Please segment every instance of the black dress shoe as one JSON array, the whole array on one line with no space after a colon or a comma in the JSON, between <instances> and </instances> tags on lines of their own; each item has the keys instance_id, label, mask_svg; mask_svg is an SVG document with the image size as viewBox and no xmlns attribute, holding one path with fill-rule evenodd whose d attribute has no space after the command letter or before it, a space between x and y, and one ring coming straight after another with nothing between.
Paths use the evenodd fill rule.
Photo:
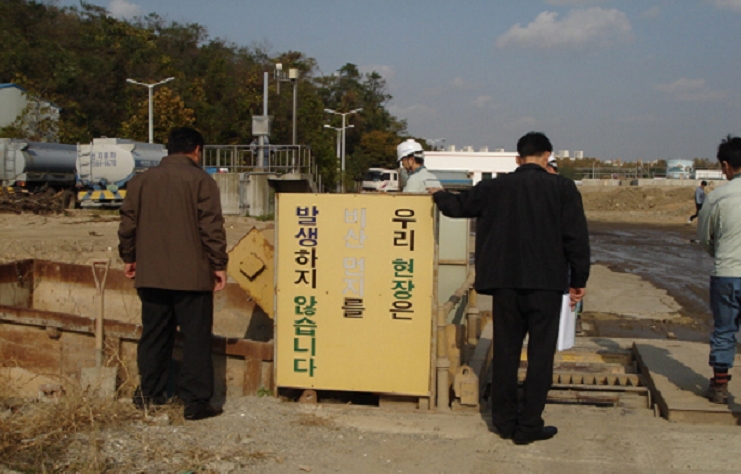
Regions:
<instances>
[{"instance_id":1,"label":"black dress shoe","mask_svg":"<svg viewBox=\"0 0 741 474\"><path fill-rule=\"evenodd\" d=\"M558 429L554 426L545 426L540 431L532 432L517 431L514 433L513 440L516 445L525 445L536 441L547 440L553 438L558 433Z\"/></svg>"},{"instance_id":2,"label":"black dress shoe","mask_svg":"<svg viewBox=\"0 0 741 474\"><path fill-rule=\"evenodd\" d=\"M501 438L505 440L512 439L515 431L515 428L500 428L494 425L492 429L490 431L495 434L499 435Z\"/></svg>"},{"instance_id":3,"label":"black dress shoe","mask_svg":"<svg viewBox=\"0 0 741 474\"><path fill-rule=\"evenodd\" d=\"M213 407L209 404L199 405L193 406L187 406L184 411L184 418L187 420L194 421L214 417L219 415L223 413L222 409Z\"/></svg>"},{"instance_id":4,"label":"black dress shoe","mask_svg":"<svg viewBox=\"0 0 741 474\"><path fill-rule=\"evenodd\" d=\"M153 397L146 397L142 395L141 387L137 387L132 397L133 403L137 409L142 410L146 408L150 408L154 406L159 406L166 405L168 401L166 396L162 395Z\"/></svg>"}]
</instances>

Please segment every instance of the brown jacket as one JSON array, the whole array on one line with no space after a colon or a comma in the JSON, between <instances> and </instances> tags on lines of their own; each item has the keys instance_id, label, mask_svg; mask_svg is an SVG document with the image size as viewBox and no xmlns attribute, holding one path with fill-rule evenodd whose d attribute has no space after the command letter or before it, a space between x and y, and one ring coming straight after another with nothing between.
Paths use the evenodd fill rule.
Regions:
<instances>
[{"instance_id":1,"label":"brown jacket","mask_svg":"<svg viewBox=\"0 0 741 474\"><path fill-rule=\"evenodd\" d=\"M184 155L176 154L165 157L159 165L131 179L127 186L127 195L120 209L121 221L119 228L119 254L125 263L136 263L135 288L155 288L190 291L212 291L215 283L214 271L225 270L227 264L226 241L219 190L215 181L191 159Z\"/></svg>"}]
</instances>

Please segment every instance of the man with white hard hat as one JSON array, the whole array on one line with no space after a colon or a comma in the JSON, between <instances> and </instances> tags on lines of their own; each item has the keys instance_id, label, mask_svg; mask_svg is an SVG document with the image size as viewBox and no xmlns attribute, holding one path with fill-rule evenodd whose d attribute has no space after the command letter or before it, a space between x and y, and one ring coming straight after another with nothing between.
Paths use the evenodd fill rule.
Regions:
<instances>
[{"instance_id":1,"label":"man with white hard hat","mask_svg":"<svg viewBox=\"0 0 741 474\"><path fill-rule=\"evenodd\" d=\"M426 193L428 188L443 188L437 177L426 169L424 165L424 151L421 145L413 139L408 139L397 146L397 160L400 164L407 172L408 178L403 190L406 193Z\"/></svg>"}]
</instances>

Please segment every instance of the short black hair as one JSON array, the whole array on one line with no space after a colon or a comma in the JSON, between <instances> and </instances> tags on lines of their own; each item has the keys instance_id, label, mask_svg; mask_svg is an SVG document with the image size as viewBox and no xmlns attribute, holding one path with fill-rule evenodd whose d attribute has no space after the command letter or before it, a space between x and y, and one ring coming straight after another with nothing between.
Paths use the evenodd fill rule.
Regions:
<instances>
[{"instance_id":1,"label":"short black hair","mask_svg":"<svg viewBox=\"0 0 741 474\"><path fill-rule=\"evenodd\" d=\"M707 181L703 180L702 182L701 180L701 186L706 186L708 184Z\"/></svg>"},{"instance_id":2,"label":"short black hair","mask_svg":"<svg viewBox=\"0 0 741 474\"><path fill-rule=\"evenodd\" d=\"M189 127L179 127L171 130L166 147L169 154L183 153L187 154L192 152L199 146L203 149L205 142L201 133L194 129Z\"/></svg>"},{"instance_id":3,"label":"short black hair","mask_svg":"<svg viewBox=\"0 0 741 474\"><path fill-rule=\"evenodd\" d=\"M531 156L541 155L544 153L551 153L553 150L552 144L545 134L538 132L529 132L518 140L517 145L517 151L520 157L524 158Z\"/></svg>"},{"instance_id":4,"label":"short black hair","mask_svg":"<svg viewBox=\"0 0 741 474\"><path fill-rule=\"evenodd\" d=\"M741 168L741 138L733 136L729 134L721 143L718 148L717 159L721 162L727 162L729 166L735 170Z\"/></svg>"}]
</instances>

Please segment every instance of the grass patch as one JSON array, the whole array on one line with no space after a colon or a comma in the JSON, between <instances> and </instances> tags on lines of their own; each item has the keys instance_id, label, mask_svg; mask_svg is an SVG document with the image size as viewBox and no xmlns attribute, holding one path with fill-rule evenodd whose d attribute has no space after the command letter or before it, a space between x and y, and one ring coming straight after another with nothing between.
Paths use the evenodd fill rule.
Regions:
<instances>
[{"instance_id":1,"label":"grass patch","mask_svg":"<svg viewBox=\"0 0 741 474\"><path fill-rule=\"evenodd\" d=\"M308 427L319 427L334 430L337 428L333 420L312 414L301 414L298 419L297 424Z\"/></svg>"},{"instance_id":2,"label":"grass patch","mask_svg":"<svg viewBox=\"0 0 741 474\"><path fill-rule=\"evenodd\" d=\"M103 461L99 455L98 443L94 441L101 430L121 425L136 419L141 419L141 414L133 406L116 402L111 400L93 399L78 394L63 396L48 402L42 402L11 397L0 399L0 458L6 466L12 469L26 471L53 471L65 470L71 466L59 464L72 439L79 439L81 435L89 435L94 442L88 443L88 449L78 457L81 465L75 466L76 470L91 471L99 471L104 469Z\"/></svg>"}]
</instances>

